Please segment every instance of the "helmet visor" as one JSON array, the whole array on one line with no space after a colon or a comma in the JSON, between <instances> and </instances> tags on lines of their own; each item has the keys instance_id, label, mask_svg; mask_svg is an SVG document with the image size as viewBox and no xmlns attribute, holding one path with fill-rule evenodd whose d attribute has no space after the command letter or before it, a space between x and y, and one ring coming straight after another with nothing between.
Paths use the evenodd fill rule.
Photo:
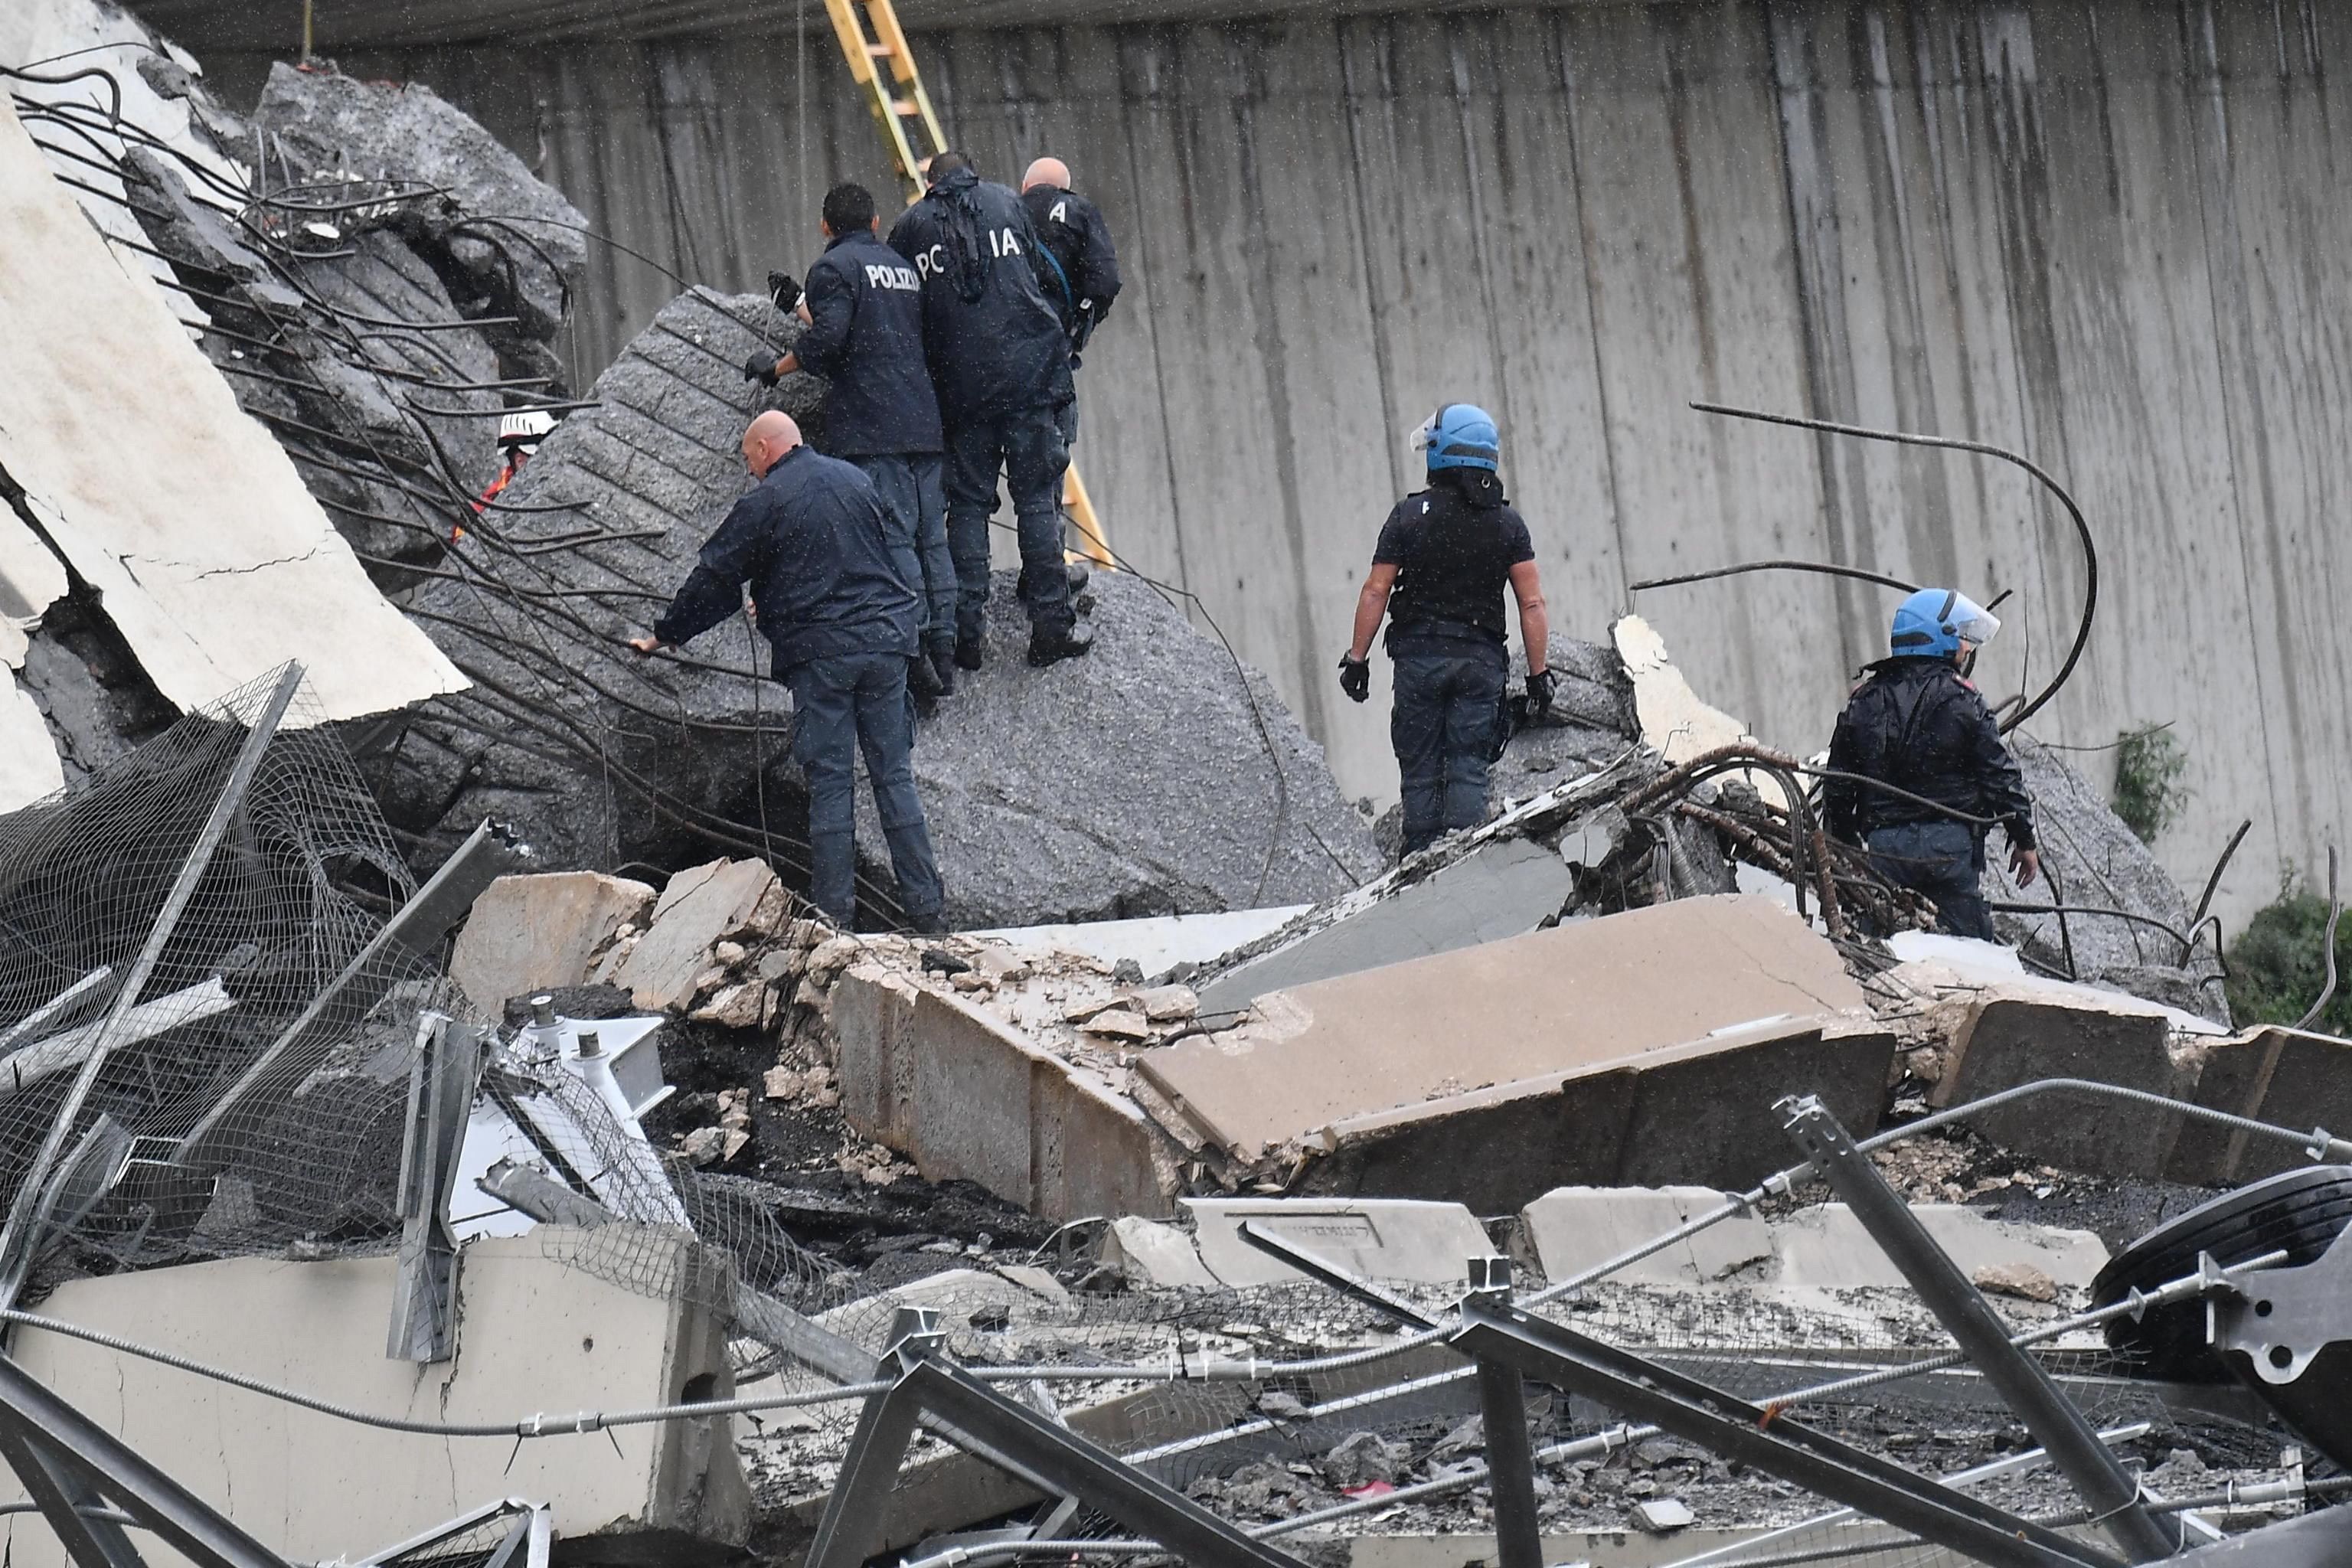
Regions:
<instances>
[{"instance_id":1,"label":"helmet visor","mask_svg":"<svg viewBox=\"0 0 2352 1568\"><path fill-rule=\"evenodd\" d=\"M1944 619L1961 641L1979 647L1990 641L1998 633L2000 624L1998 618L1963 595L1955 595L1953 604Z\"/></svg>"}]
</instances>

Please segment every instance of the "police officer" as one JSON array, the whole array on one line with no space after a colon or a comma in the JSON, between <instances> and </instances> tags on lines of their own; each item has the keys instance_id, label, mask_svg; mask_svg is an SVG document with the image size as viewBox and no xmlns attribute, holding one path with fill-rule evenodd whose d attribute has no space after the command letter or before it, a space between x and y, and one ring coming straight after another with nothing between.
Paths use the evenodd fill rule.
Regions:
<instances>
[{"instance_id":1,"label":"police officer","mask_svg":"<svg viewBox=\"0 0 2352 1568\"><path fill-rule=\"evenodd\" d=\"M1020 595L1032 624L1028 662L1039 668L1087 652L1091 642L1076 633L1069 577L1065 571L1059 496L1068 458L1059 411L1072 397L1066 340L1040 285L1037 239L1018 195L1003 185L980 181L964 154L950 150L935 155L927 168L928 190L893 226L888 244L914 266L921 287L925 346L945 428L948 534L959 586L954 659L965 670L980 668L988 592L989 529L1002 468L1013 500L1021 559Z\"/></svg>"},{"instance_id":2,"label":"police officer","mask_svg":"<svg viewBox=\"0 0 2352 1568\"><path fill-rule=\"evenodd\" d=\"M1922 589L1903 601L1892 620L1889 658L1869 667L1835 727L1829 757L1832 776L1823 790L1829 831L1840 840L1867 847L1880 874L1934 900L1943 930L1990 942L1995 937L1979 884L1988 826L1998 822L2005 830L2011 870L2021 887L2031 885L2040 868L2030 806L2021 772L1986 704L1969 680L1979 648L1999 630L1999 621L1953 589Z\"/></svg>"},{"instance_id":3,"label":"police officer","mask_svg":"<svg viewBox=\"0 0 2352 1568\"><path fill-rule=\"evenodd\" d=\"M746 376L769 385L799 369L825 376L831 384L825 410L824 445L828 452L854 463L868 476L893 522L893 545L905 554L908 576L923 590L923 657L909 673L918 697L942 696L952 690L956 580L946 531L941 423L924 352L919 285L912 267L880 240L875 200L863 185L842 183L824 195L820 226L828 246L808 274L800 305L807 322L792 353L778 360L759 353L745 368Z\"/></svg>"},{"instance_id":4,"label":"police officer","mask_svg":"<svg viewBox=\"0 0 2352 1568\"><path fill-rule=\"evenodd\" d=\"M814 902L836 924L847 929L855 913L854 766L861 748L907 914L917 931L943 931L943 891L912 771L908 664L919 649L919 601L900 553L888 543L883 504L859 468L806 448L791 416L772 409L756 416L741 438L742 456L758 483L732 507L652 634L629 640L640 655L683 644L739 611L744 584L751 584L758 626L772 645L774 671L794 696L793 753L807 777Z\"/></svg>"},{"instance_id":5,"label":"police officer","mask_svg":"<svg viewBox=\"0 0 2352 1568\"><path fill-rule=\"evenodd\" d=\"M1507 585L1515 596L1527 665L1527 709L1531 718L1549 710L1554 680L1547 667L1548 618L1528 529L1504 497L1498 476L1498 433L1492 416L1472 405L1442 406L1415 436L1426 458L1428 486L1396 504L1381 532L1370 572L1360 592L1350 647L1339 663L1341 689L1356 703L1367 700L1370 688L1369 648L1385 614L1394 689L1391 735L1400 768L1404 854L1411 855L1447 832L1481 824L1507 672L1504 597Z\"/></svg>"},{"instance_id":6,"label":"police officer","mask_svg":"<svg viewBox=\"0 0 2352 1568\"><path fill-rule=\"evenodd\" d=\"M1069 346L1069 365L1075 374L1092 333L1109 312L1121 287L1116 250L1099 208L1070 187L1071 174L1065 162L1048 155L1034 161L1023 176L1022 199L1047 260L1046 295L1059 314ZM1066 444L1075 444L1077 421L1076 397L1067 405L1062 427Z\"/></svg>"}]
</instances>

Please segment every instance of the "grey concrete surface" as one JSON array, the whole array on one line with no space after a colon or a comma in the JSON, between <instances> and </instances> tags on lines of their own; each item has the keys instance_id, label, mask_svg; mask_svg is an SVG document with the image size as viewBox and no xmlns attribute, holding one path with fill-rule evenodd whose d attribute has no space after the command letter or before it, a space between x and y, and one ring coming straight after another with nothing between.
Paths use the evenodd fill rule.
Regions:
<instances>
[{"instance_id":1,"label":"grey concrete surface","mask_svg":"<svg viewBox=\"0 0 2352 1568\"><path fill-rule=\"evenodd\" d=\"M1485 399L1504 418L1510 485L1534 527L1557 625L1595 635L1637 579L1751 559L1807 554L2017 596L1983 673L1995 698L2041 683L2071 638L2084 580L2066 521L2012 468L1700 417L1695 396L1983 438L2024 450L2074 489L2104 543L2101 625L2087 663L2033 732L2080 745L2169 718L2189 757L2190 812L2158 847L2175 880L2196 887L2241 816L2257 819L2218 904L2233 929L2352 812L2352 710L2323 700L2352 650L2352 626L2331 609L2352 545L2328 509L2352 484L2341 411L2344 347L2324 330L2352 279L2352 210L2332 197L2352 151L2352 13L2185 0L2048 0L1891 9L1856 0L1520 7L1472 16L1339 16L1322 6L1233 25L975 26L919 35L929 83L954 135L1000 176L1052 149L1106 209L1134 280L1087 358L1082 460L1118 549L1196 592L1325 746L1350 795L1393 793L1381 700L1355 709L1330 684L1372 531L1410 476L1399 434L1443 398ZM767 14L700 37L342 54L362 75L419 79L478 115L613 237L685 275L739 289L814 253L815 205L834 177L887 183L876 136L827 37L796 41ZM1892 595L1813 578L1760 575L1638 596L1699 689L1768 741L1803 753L1822 745L1854 666L1875 649ZM610 355L677 288L649 265L597 247L572 330L585 364ZM215 74L253 91L264 56L213 55ZM2102 790L2110 757L2079 759Z\"/></svg>"}]
</instances>

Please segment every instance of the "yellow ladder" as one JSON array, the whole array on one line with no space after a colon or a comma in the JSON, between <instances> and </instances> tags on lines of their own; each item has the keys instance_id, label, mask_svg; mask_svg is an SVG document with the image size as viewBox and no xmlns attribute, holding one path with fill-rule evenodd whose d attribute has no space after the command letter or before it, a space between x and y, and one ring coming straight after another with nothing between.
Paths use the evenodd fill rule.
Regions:
<instances>
[{"instance_id":1,"label":"yellow ladder","mask_svg":"<svg viewBox=\"0 0 2352 1568\"><path fill-rule=\"evenodd\" d=\"M891 0L826 0L826 7L854 80L867 91L870 107L911 205L922 195L927 185L920 168L930 156L947 148L946 140ZM1062 506L1079 532L1080 548L1065 553L1071 560L1086 559L1108 569L1116 569L1102 526L1074 460L1066 472Z\"/></svg>"}]
</instances>

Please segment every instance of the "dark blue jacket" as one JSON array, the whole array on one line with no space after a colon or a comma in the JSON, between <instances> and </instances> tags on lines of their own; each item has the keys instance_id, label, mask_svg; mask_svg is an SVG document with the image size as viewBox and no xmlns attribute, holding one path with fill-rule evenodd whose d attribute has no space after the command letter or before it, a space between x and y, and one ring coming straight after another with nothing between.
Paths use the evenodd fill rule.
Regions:
<instances>
[{"instance_id":1,"label":"dark blue jacket","mask_svg":"<svg viewBox=\"0 0 2352 1568\"><path fill-rule=\"evenodd\" d=\"M835 238L811 268L803 288L812 320L793 348L801 366L831 382L824 419L826 450L841 457L931 454L944 451L938 404L924 356L920 285L908 260L865 229Z\"/></svg>"},{"instance_id":2,"label":"dark blue jacket","mask_svg":"<svg viewBox=\"0 0 2352 1568\"><path fill-rule=\"evenodd\" d=\"M1038 184L1021 195L1047 262L1045 281L1047 299L1057 310L1070 344L1072 366L1076 368L1093 330L1107 317L1122 285L1116 251L1106 223L1097 206L1074 191Z\"/></svg>"},{"instance_id":3,"label":"dark blue jacket","mask_svg":"<svg viewBox=\"0 0 2352 1568\"><path fill-rule=\"evenodd\" d=\"M1006 186L981 181L968 169L944 177L898 220L889 236L890 247L914 264L921 284L926 355L948 428L1027 410L1054 407L1072 398L1067 339L1040 282L1039 244L1019 197Z\"/></svg>"},{"instance_id":4,"label":"dark blue jacket","mask_svg":"<svg viewBox=\"0 0 2352 1568\"><path fill-rule=\"evenodd\" d=\"M916 654L919 600L887 542L883 507L866 477L855 466L801 447L785 455L732 509L700 552L698 563L653 630L664 644L681 645L740 610L742 585L751 584L760 628L772 643L778 675L814 658L857 653Z\"/></svg>"},{"instance_id":5,"label":"dark blue jacket","mask_svg":"<svg viewBox=\"0 0 2352 1568\"><path fill-rule=\"evenodd\" d=\"M1889 784L1969 815L2002 823L2012 846L2030 848L2035 845L2031 806L2020 771L1982 698L1946 658L1905 656L1873 664L1836 724L1828 758L1831 769ZM1848 779L1832 778L1822 786L1829 831L1843 841L1863 844L1871 831L1897 825L1954 820L1931 807Z\"/></svg>"}]
</instances>

